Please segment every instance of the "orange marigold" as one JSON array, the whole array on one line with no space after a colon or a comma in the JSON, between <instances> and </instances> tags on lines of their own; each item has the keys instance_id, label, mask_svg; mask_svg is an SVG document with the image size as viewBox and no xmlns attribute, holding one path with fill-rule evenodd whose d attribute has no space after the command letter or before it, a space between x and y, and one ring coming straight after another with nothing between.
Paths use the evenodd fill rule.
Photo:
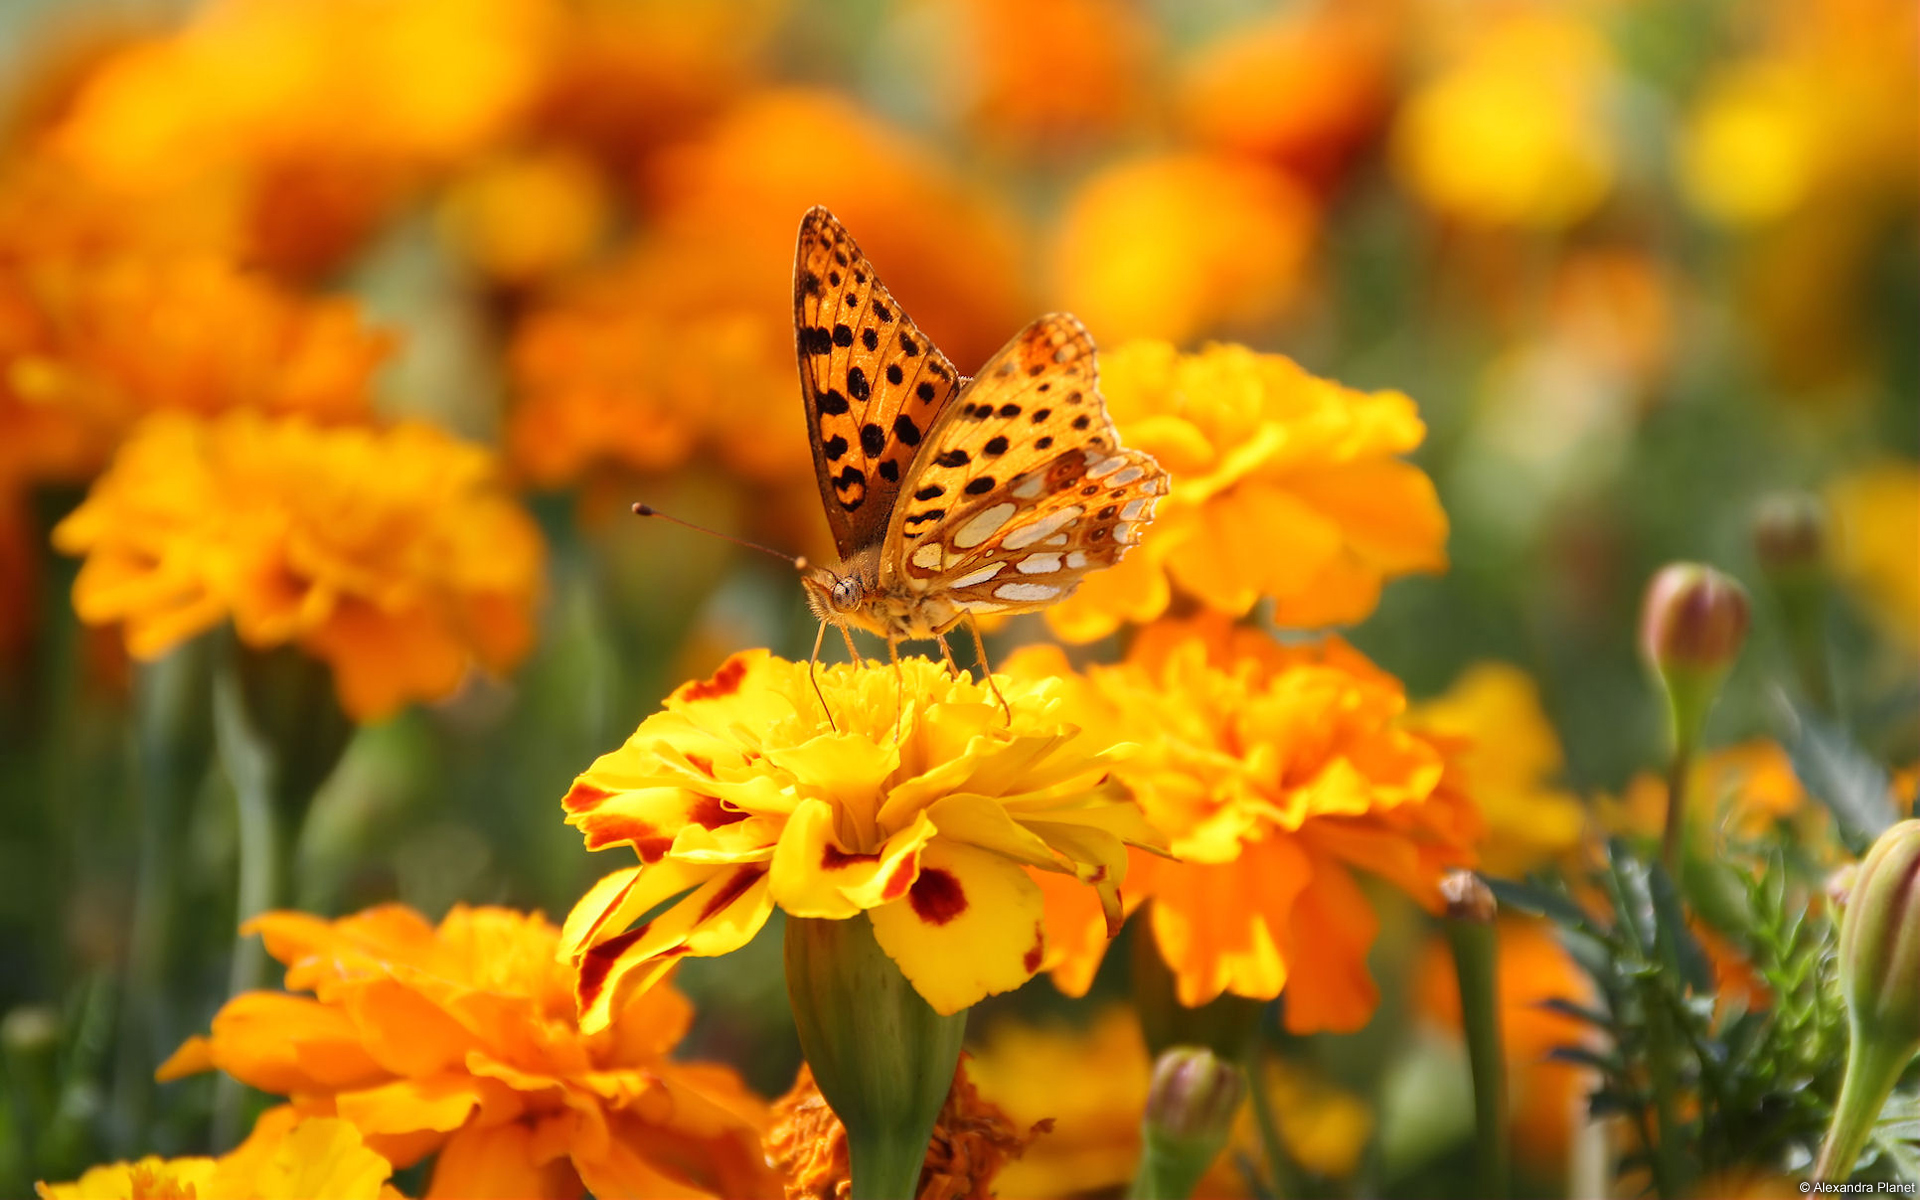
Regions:
<instances>
[{"instance_id":1,"label":"orange marigold","mask_svg":"<svg viewBox=\"0 0 1920 1200\"><path fill-rule=\"evenodd\" d=\"M1417 447L1426 433L1412 401L1398 392L1361 393L1313 376L1285 357L1259 354L1238 345L1214 345L1190 356L1160 342L1135 342L1102 355L1102 387L1125 444L1148 451L1173 477L1142 545L1117 566L1090 577L1075 594L1046 612L1054 631L1072 641L1104 636L1125 621L1147 622L1167 612L1175 586L1217 611L1244 615L1262 596L1273 599L1275 623L1294 628L1359 621L1372 611L1385 578L1404 573L1444 569L1447 521L1427 474L1397 457Z\"/></svg>"},{"instance_id":2,"label":"orange marigold","mask_svg":"<svg viewBox=\"0 0 1920 1200\"><path fill-rule=\"evenodd\" d=\"M946 1100L936 1119L916 1193L916 1200L988 1200L1003 1165L1020 1156L1033 1139L1051 1125L1042 1120L1024 1135L1000 1108L982 1096L969 1078L964 1055ZM846 1200L851 1194L851 1171L845 1129L821 1095L808 1066L803 1064L791 1090L773 1104L775 1124L765 1139L769 1163L785 1174L785 1200Z\"/></svg>"},{"instance_id":3,"label":"orange marigold","mask_svg":"<svg viewBox=\"0 0 1920 1200\"><path fill-rule=\"evenodd\" d=\"M300 420L270 421L240 411L208 423L165 414L140 425L82 504L53 532L59 549L87 556L74 586L75 608L89 624L124 622L128 649L148 659L230 616L243 642L259 648L291 642L331 664L342 705L357 720L378 719L410 700L441 697L457 687L472 663L500 671L515 662L530 644L544 551L533 520L495 483L490 454L427 426L325 429Z\"/></svg>"},{"instance_id":4,"label":"orange marigold","mask_svg":"<svg viewBox=\"0 0 1920 1200\"><path fill-rule=\"evenodd\" d=\"M409 909L391 904L332 922L297 912L270 912L247 924L288 967L286 986L314 997L264 991L241 994L215 1014L210 1037L191 1039L159 1070L163 1080L217 1067L262 1090L289 1095L296 1110L345 1118L388 1160L403 1168L437 1151L429 1195L517 1195L575 1200L584 1188L601 1197L768 1196L775 1190L758 1148L766 1110L727 1067L674 1061L668 1056L691 1022L691 1005L671 986L657 987L621 1011L599 1034L583 1034L574 1017L570 971L556 957L559 931L540 917L496 908L454 907L437 928Z\"/></svg>"},{"instance_id":5,"label":"orange marigold","mask_svg":"<svg viewBox=\"0 0 1920 1200\"><path fill-rule=\"evenodd\" d=\"M1208 620L1150 627L1119 667L1092 667L1079 680L1070 708L1085 724L1139 742L1140 752L1115 767L1115 776L1134 790L1151 824L1168 837L1177 861L1135 854L1128 878L1128 907L1152 900L1149 932L1174 975L1180 1003L1197 1007L1227 992L1265 1000L1285 993L1287 1026L1296 1032L1357 1030L1371 1015L1378 995L1365 961L1379 922L1353 875L1356 868L1381 876L1432 909L1439 907L1438 880L1445 867L1470 863L1482 822L1449 763L1459 747L1402 728L1405 699L1399 683L1340 641L1285 647L1261 633ZM1106 947L1104 927L1079 898L1040 879L1048 898L1049 965L1064 992L1084 994ZM1051 647L1024 650L1009 667L1017 675L1071 674L1062 654Z\"/></svg>"}]
</instances>

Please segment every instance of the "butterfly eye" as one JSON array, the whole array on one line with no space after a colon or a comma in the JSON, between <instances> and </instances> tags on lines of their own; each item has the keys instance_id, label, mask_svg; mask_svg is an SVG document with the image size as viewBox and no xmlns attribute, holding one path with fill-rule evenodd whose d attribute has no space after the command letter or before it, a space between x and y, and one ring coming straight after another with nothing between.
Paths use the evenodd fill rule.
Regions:
<instances>
[{"instance_id":1,"label":"butterfly eye","mask_svg":"<svg viewBox=\"0 0 1920 1200\"><path fill-rule=\"evenodd\" d=\"M850 577L837 580L832 587L832 597L836 607L849 608L856 606L860 597L861 588L858 580Z\"/></svg>"}]
</instances>

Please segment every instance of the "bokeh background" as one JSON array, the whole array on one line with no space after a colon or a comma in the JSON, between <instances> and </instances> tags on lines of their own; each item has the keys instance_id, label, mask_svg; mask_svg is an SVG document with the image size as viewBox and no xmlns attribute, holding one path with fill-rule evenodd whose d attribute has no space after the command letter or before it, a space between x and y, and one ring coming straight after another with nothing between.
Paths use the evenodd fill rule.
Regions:
<instances>
[{"instance_id":1,"label":"bokeh background","mask_svg":"<svg viewBox=\"0 0 1920 1200\"><path fill-rule=\"evenodd\" d=\"M557 808L572 776L627 735L669 689L744 645L804 656L813 630L790 570L719 541L625 516L634 499L817 560L827 549L793 369L790 266L799 214L823 202L849 226L903 305L965 371L1038 312L1072 310L1101 342L1236 340L1357 388L1406 391L1429 427L1418 453L1451 519L1447 571L1397 580L1351 639L1422 698L1441 694L1477 662L1512 663L1539 690L1557 789L1588 803L1623 794L1660 753L1661 725L1632 642L1639 588L1661 561L1700 558L1760 584L1751 530L1764 497L1794 491L1824 506L1833 656L1818 685L1882 762L1913 761L1920 620L1920 94L1911 0L1363 0L1267 4L1241 0L238 0L198 4L11 0L0 11L6 106L0 137L0 1011L19 1079L55 1081L7 1096L0 1191L110 1157L205 1148L212 1083L146 1084L153 1062L204 1024L227 990L236 904L233 786L219 768L192 777L188 801L157 817L141 688L157 686L116 623L83 624L71 599L79 563L50 540L120 450L170 412L207 417L247 406L346 427L413 418L472 443L543 544L527 550L527 635L432 703L393 704L360 726L305 819L292 901L330 915L395 897L435 917L458 900L564 912L601 871ZM702 1014L688 1053L729 1058L763 1091L784 1089L798 1058L784 1011L777 922L749 951L682 971ZM1389 1096L1420 963L1411 919L1389 924L1376 955L1388 997L1370 1032L1317 1055L1366 1118L1415 1129L1418 1106ZM1772 730L1793 656L1759 589L1757 633L1715 720L1729 743ZM1389 1138L1371 1188L1420 1195L1458 1136ZM1088 1021L1041 981L976 1013L976 1031L1019 1014ZM433 520L495 536L455 480L411 482ZM129 955L161 887L166 953L142 968ZM995 633L1000 652L1047 633L1030 617ZM1340 1114L1314 1077L1300 1106ZM135 500L107 515L136 528L150 516Z\"/></svg>"}]
</instances>

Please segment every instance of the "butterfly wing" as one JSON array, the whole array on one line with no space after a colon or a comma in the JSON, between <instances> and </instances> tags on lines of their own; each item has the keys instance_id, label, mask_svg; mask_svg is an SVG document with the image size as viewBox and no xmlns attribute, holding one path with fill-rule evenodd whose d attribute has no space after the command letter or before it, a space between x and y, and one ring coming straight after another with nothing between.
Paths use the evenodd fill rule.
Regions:
<instances>
[{"instance_id":1,"label":"butterfly wing","mask_svg":"<svg viewBox=\"0 0 1920 1200\"><path fill-rule=\"evenodd\" d=\"M884 544L881 583L902 582L917 593L942 595L971 612L1024 611L1051 605L1071 592L1085 574L1118 561L1151 518L1156 498L1166 492L1169 478L1150 455L1121 446L1098 389L1094 345L1082 324L1071 315L1055 314L1039 318L998 352L943 413L904 483Z\"/></svg>"},{"instance_id":2,"label":"butterfly wing","mask_svg":"<svg viewBox=\"0 0 1920 1200\"><path fill-rule=\"evenodd\" d=\"M794 292L797 353L820 494L836 546L843 559L876 541L886 529L900 485L924 439L964 382L955 368L901 310L842 225L824 208L816 206L804 216L798 236Z\"/></svg>"}]
</instances>

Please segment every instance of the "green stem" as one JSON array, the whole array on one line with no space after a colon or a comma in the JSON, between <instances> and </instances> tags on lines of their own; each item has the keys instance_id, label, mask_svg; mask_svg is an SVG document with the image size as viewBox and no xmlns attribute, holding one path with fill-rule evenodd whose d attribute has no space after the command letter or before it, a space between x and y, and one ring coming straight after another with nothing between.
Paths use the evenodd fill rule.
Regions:
<instances>
[{"instance_id":1,"label":"green stem","mask_svg":"<svg viewBox=\"0 0 1920 1200\"><path fill-rule=\"evenodd\" d=\"M1151 932L1151 905L1130 919L1132 943L1130 962L1132 992L1150 1054L1155 1057L1175 1045L1202 1046L1227 1060L1238 1061L1246 1059L1257 1040L1260 1021L1268 1002L1226 993L1199 1007L1187 1007L1179 1002L1174 975L1161 956Z\"/></svg>"},{"instance_id":2,"label":"green stem","mask_svg":"<svg viewBox=\"0 0 1920 1200\"><path fill-rule=\"evenodd\" d=\"M944 1016L927 1004L878 944L866 913L843 919L789 918L786 929L785 958L788 990L801 1046L821 1093L847 1130L853 1200L908 1200L915 1196L935 1122L953 1084L965 1031L966 1009Z\"/></svg>"},{"instance_id":3,"label":"green stem","mask_svg":"<svg viewBox=\"0 0 1920 1200\"><path fill-rule=\"evenodd\" d=\"M1306 1189L1280 1135L1278 1121L1266 1083L1264 1046L1257 1039L1246 1059L1250 1096L1256 1127L1267 1164L1272 1193L1279 1196L1293 1197L1306 1194Z\"/></svg>"},{"instance_id":4,"label":"green stem","mask_svg":"<svg viewBox=\"0 0 1920 1200\"><path fill-rule=\"evenodd\" d=\"M1662 842L1662 861L1677 883L1681 878L1681 861L1688 787L1694 753L1694 739L1684 731L1676 730L1675 746L1667 774L1667 805Z\"/></svg>"},{"instance_id":5,"label":"green stem","mask_svg":"<svg viewBox=\"0 0 1920 1200\"><path fill-rule=\"evenodd\" d=\"M1857 1023L1852 1026L1849 1055L1840 1094L1830 1126L1812 1170L1812 1181L1839 1182L1848 1178L1877 1121L1885 1101L1915 1052L1913 1046L1891 1046L1864 1039Z\"/></svg>"},{"instance_id":6,"label":"green stem","mask_svg":"<svg viewBox=\"0 0 1920 1200\"><path fill-rule=\"evenodd\" d=\"M1491 1200L1502 1200L1510 1193L1510 1169L1506 1075L1497 984L1498 959L1497 930L1491 922L1452 918L1445 923L1452 949L1474 1094L1478 1194Z\"/></svg>"},{"instance_id":7,"label":"green stem","mask_svg":"<svg viewBox=\"0 0 1920 1200\"><path fill-rule=\"evenodd\" d=\"M1675 1104L1678 1087L1678 1074L1675 1068L1676 1041L1670 1015L1655 995L1646 999L1647 1039L1649 1081L1653 1094L1656 1123L1654 1145L1650 1146L1650 1164L1656 1193L1664 1200L1676 1200L1685 1194L1685 1173L1680 1154L1680 1127Z\"/></svg>"}]
</instances>

